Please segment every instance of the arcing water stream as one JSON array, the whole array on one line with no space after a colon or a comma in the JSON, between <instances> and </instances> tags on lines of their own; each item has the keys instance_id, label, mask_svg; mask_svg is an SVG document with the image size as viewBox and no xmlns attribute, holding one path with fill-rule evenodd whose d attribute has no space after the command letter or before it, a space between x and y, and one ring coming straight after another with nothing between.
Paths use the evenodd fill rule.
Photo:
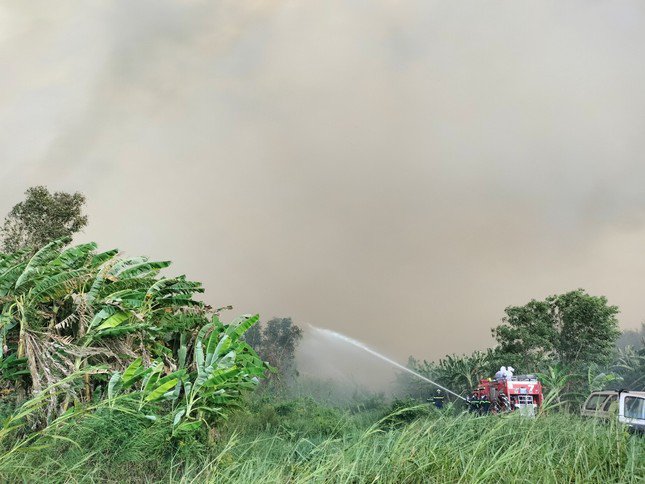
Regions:
<instances>
[{"instance_id":1,"label":"arcing water stream","mask_svg":"<svg viewBox=\"0 0 645 484\"><path fill-rule=\"evenodd\" d=\"M309 325L313 331L317 332L322 335L339 340L352 345L363 350L380 359L429 383L453 395L462 400L467 401L465 398L439 384L420 374L375 351L359 341L334 331Z\"/></svg>"}]
</instances>

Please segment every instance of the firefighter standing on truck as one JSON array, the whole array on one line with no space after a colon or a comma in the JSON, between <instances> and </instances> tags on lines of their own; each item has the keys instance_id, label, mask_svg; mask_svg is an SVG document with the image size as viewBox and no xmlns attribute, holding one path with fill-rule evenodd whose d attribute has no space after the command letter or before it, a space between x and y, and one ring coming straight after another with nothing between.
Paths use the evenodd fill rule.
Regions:
<instances>
[{"instance_id":1,"label":"firefighter standing on truck","mask_svg":"<svg viewBox=\"0 0 645 484\"><path fill-rule=\"evenodd\" d=\"M444 400L444 396L441 390L437 389L436 393L433 398L433 402L436 408L438 409L442 409L443 407Z\"/></svg>"}]
</instances>

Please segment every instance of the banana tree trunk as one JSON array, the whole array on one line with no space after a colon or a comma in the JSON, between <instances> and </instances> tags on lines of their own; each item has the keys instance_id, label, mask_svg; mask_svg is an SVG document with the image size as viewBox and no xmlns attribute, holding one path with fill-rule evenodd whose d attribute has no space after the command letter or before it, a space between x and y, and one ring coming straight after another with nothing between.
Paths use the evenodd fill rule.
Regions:
<instances>
[{"instance_id":1,"label":"banana tree trunk","mask_svg":"<svg viewBox=\"0 0 645 484\"><path fill-rule=\"evenodd\" d=\"M27 321L23 314L21 314L20 323L18 345L17 354L17 358L23 358L25 357ZM24 401L26 399L27 391L27 384L24 377L18 379L16 387L16 391L17 401L20 402Z\"/></svg>"}]
</instances>

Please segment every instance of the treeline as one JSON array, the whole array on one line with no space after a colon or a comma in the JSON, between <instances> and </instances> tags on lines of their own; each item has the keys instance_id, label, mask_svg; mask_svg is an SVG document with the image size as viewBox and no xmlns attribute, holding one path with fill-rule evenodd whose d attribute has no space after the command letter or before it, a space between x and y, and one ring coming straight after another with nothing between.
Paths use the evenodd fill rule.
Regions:
<instances>
[{"instance_id":1,"label":"treeline","mask_svg":"<svg viewBox=\"0 0 645 484\"><path fill-rule=\"evenodd\" d=\"M67 396L60 398L60 388L50 392L47 414L50 419L63 413L70 405L129 392L140 392L143 403L174 400L170 407L180 424L185 419L208 422L209 412L215 420L229 404L234 405L243 391L263 379L265 391L281 391L298 381L295 353L303 331L289 318L275 318L264 323L245 316L229 326L219 321L220 311L194 299L203 287L183 276L168 278L159 274L170 262L149 261L146 257L121 258L116 250L98 252L95 244L67 247L71 237L88 223L82 211L86 198L80 193L51 193L44 187L32 187L7 216L1 230L5 253L0 256L0 339L0 394L9 394L18 401L51 386L61 385ZM645 389L645 349L642 343L645 329L620 333L617 320L618 308L609 304L605 297L590 295L582 289L506 308L503 320L491 330L497 346L467 355L449 355L434 362L409 357L408 367L466 396L481 379L493 375L502 365L515 367L516 373L538 374L550 395L549 400L561 405L576 404L591 391L606 388ZM399 377L398 394L426 400L435 388L404 373ZM178 401L200 390L214 398L198 415ZM215 361L221 385L207 389L194 384ZM85 372L82 385L65 380L77 372ZM231 380L234 368L240 372ZM132 372L137 378L127 380Z\"/></svg>"},{"instance_id":2,"label":"treeline","mask_svg":"<svg viewBox=\"0 0 645 484\"><path fill-rule=\"evenodd\" d=\"M421 361L410 356L408 367L464 395L472 390L480 379L492 376L502 366L512 366L517 374L536 374L547 390L547 401L559 406L577 406L592 391L623 388L634 390L645 390L645 326L639 332L633 331L620 333L617 320L618 308L608 304L606 297L589 295L582 288L564 294L551 296L543 300L533 300L525 305L507 307L502 322L491 330L497 344L494 348L465 355L449 355L435 362ZM400 385L402 393L418 398L427 398L433 390L427 383L401 374Z\"/></svg>"}]
</instances>

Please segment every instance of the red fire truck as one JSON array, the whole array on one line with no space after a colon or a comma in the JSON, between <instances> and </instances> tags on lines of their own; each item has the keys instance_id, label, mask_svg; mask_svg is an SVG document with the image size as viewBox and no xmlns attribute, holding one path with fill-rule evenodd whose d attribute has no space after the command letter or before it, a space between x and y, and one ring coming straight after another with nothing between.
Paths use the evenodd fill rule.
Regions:
<instances>
[{"instance_id":1,"label":"red fire truck","mask_svg":"<svg viewBox=\"0 0 645 484\"><path fill-rule=\"evenodd\" d=\"M479 385L473 393L473 397L480 401L487 400L490 402L490 411L494 413L513 411L517 410L526 415L535 415L542 404L543 400L542 386L535 375L520 375L499 379L486 379L480 380Z\"/></svg>"}]
</instances>

